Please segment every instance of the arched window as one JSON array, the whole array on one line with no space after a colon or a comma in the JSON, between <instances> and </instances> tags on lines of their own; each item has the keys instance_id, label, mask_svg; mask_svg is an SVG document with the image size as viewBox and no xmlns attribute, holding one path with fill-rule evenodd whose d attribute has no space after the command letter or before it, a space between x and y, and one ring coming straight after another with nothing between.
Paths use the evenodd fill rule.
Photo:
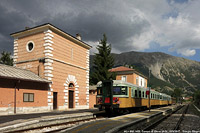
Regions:
<instances>
[{"instance_id":1,"label":"arched window","mask_svg":"<svg viewBox=\"0 0 200 133\"><path fill-rule=\"evenodd\" d=\"M70 83L69 86L69 88L74 88L74 84L72 83Z\"/></svg>"}]
</instances>

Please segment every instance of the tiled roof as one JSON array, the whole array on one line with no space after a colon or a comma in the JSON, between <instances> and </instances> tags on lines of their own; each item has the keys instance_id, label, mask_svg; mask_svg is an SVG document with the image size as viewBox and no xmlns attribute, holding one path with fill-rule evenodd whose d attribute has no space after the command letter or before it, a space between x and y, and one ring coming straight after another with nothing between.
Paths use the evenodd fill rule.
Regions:
<instances>
[{"instance_id":1,"label":"tiled roof","mask_svg":"<svg viewBox=\"0 0 200 133\"><path fill-rule=\"evenodd\" d=\"M28 70L23 69L11 66L0 64L0 77L3 78L15 79L24 80L39 82L47 82L45 83L51 82L46 79L40 77L34 73Z\"/></svg>"},{"instance_id":2,"label":"tiled roof","mask_svg":"<svg viewBox=\"0 0 200 133\"><path fill-rule=\"evenodd\" d=\"M134 69L129 68L122 66L114 68L113 68L108 71L113 72L126 71L133 71Z\"/></svg>"},{"instance_id":3,"label":"tiled roof","mask_svg":"<svg viewBox=\"0 0 200 133\"><path fill-rule=\"evenodd\" d=\"M128 72L135 73L147 79L148 79L148 78L134 69L122 66L114 68L113 68L108 71L113 72L120 72L118 73Z\"/></svg>"}]
</instances>

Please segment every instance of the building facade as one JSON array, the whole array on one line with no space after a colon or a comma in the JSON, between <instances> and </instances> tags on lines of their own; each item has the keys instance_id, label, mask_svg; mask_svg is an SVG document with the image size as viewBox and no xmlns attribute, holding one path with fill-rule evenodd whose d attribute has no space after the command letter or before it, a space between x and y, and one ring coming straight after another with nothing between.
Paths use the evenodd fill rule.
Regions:
<instances>
[{"instance_id":1,"label":"building facade","mask_svg":"<svg viewBox=\"0 0 200 133\"><path fill-rule=\"evenodd\" d=\"M94 105L96 105L97 97L96 99L97 93L97 85L90 85L89 88L89 100L90 98L89 103L89 108L94 108Z\"/></svg>"},{"instance_id":2,"label":"building facade","mask_svg":"<svg viewBox=\"0 0 200 133\"><path fill-rule=\"evenodd\" d=\"M23 113L50 111L50 108L48 105L47 98L47 94L49 87L50 82L47 80L40 77L36 74L28 70L26 70L10 66L0 64L0 115L4 115L18 113Z\"/></svg>"},{"instance_id":3,"label":"building facade","mask_svg":"<svg viewBox=\"0 0 200 133\"><path fill-rule=\"evenodd\" d=\"M135 70L131 68L123 67L125 66L121 66L119 67L118 67L110 69L111 72L115 72L116 74L116 80L121 80L137 85L141 87L145 87L146 89L147 85L147 80L148 78Z\"/></svg>"},{"instance_id":4,"label":"building facade","mask_svg":"<svg viewBox=\"0 0 200 133\"><path fill-rule=\"evenodd\" d=\"M81 109L85 109L89 108L89 52L90 46L82 41L80 36L74 37L54 26L48 23L46 24L31 28L18 32L11 34L12 37L14 37L14 66L32 71L33 72L41 77L46 79L51 82L48 89L47 94L46 100L49 108L52 109L65 110L70 108Z\"/></svg>"}]
</instances>

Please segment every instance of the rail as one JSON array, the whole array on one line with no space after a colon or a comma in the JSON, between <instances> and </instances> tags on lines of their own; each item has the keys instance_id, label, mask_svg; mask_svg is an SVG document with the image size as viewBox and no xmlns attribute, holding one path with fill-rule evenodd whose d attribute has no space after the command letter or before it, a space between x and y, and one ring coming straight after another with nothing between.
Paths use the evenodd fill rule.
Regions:
<instances>
[{"instance_id":1,"label":"rail","mask_svg":"<svg viewBox=\"0 0 200 133\"><path fill-rule=\"evenodd\" d=\"M177 112L179 110L185 106L181 106L169 114L167 114L167 115L162 117L154 122L153 122L149 125L148 125L141 130L145 131L148 131L152 129L158 125L163 121L169 117L173 114Z\"/></svg>"},{"instance_id":2,"label":"rail","mask_svg":"<svg viewBox=\"0 0 200 133\"><path fill-rule=\"evenodd\" d=\"M183 110L182 114L174 129L174 130L178 130L181 123L188 109L189 105L190 104L188 104L185 109L186 110Z\"/></svg>"},{"instance_id":3,"label":"rail","mask_svg":"<svg viewBox=\"0 0 200 133\"><path fill-rule=\"evenodd\" d=\"M193 105L200 113L200 109L196 106L193 104Z\"/></svg>"}]
</instances>

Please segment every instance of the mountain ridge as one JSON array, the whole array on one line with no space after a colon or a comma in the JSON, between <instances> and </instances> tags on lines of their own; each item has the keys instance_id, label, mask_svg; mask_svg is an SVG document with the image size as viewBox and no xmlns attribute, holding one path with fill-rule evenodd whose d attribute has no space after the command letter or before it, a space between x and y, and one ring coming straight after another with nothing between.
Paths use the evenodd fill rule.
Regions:
<instances>
[{"instance_id":1,"label":"mountain ridge","mask_svg":"<svg viewBox=\"0 0 200 133\"><path fill-rule=\"evenodd\" d=\"M173 89L177 88L181 88L183 92L187 95L192 95L192 93L198 89L200 89L200 82L197 80L200 80L200 62L187 59L166 54L167 53L157 52L141 52L129 51L131 52L126 52L118 54L114 53L112 54L115 60L114 67L123 65L124 66L131 66L143 74L148 77L149 70L151 70L151 80L150 85L151 83L152 87L159 91L169 93L167 94L172 93ZM90 62L90 68L92 72L93 63L93 59L94 55L91 55Z\"/></svg>"}]
</instances>

